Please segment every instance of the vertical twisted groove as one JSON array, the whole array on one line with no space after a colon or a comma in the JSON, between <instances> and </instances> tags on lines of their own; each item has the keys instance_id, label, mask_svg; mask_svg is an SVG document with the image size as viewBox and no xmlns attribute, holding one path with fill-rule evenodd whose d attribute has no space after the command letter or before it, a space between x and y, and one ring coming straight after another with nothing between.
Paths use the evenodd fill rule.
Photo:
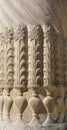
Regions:
<instances>
[{"instance_id":1,"label":"vertical twisted groove","mask_svg":"<svg viewBox=\"0 0 67 130\"><path fill-rule=\"evenodd\" d=\"M29 48L28 46L29 50L29 64L28 62L29 66L29 70L27 71L29 71L29 75L28 80L30 85L37 86L42 86L43 84L43 36L42 27L39 25L35 25L30 31L30 37Z\"/></svg>"},{"instance_id":2,"label":"vertical twisted groove","mask_svg":"<svg viewBox=\"0 0 67 130\"><path fill-rule=\"evenodd\" d=\"M13 84L13 72L14 74L13 69L13 54L11 46L10 45L10 49L7 48L7 84Z\"/></svg>"},{"instance_id":3,"label":"vertical twisted groove","mask_svg":"<svg viewBox=\"0 0 67 130\"><path fill-rule=\"evenodd\" d=\"M48 84L51 83L51 48L49 47L51 47L50 43L50 39L49 35L50 31L50 28L44 28L44 32L45 30L44 35L45 35L44 40L44 84ZM49 69L50 69L50 70L49 71ZM50 79L50 80L49 81L49 79Z\"/></svg>"},{"instance_id":4,"label":"vertical twisted groove","mask_svg":"<svg viewBox=\"0 0 67 130\"><path fill-rule=\"evenodd\" d=\"M27 90L27 75L28 71L27 73L28 67L27 69L28 60L27 55L28 57L27 48L28 50L27 45L27 27L25 25L21 24L20 23L18 27L17 28L16 33L15 37L16 36L15 52L15 68L16 66L17 70L15 70L15 80L14 84L16 88L18 91L18 95L19 96L15 97L15 103L18 111L18 115L17 120L15 123L15 124L20 122L20 124L22 124L23 126L24 122L22 119L22 115L27 106L27 101L25 97L24 99L23 92ZM16 61L17 58L17 63Z\"/></svg>"},{"instance_id":5,"label":"vertical twisted groove","mask_svg":"<svg viewBox=\"0 0 67 130\"><path fill-rule=\"evenodd\" d=\"M55 69L54 71L54 48L55 36L56 38L55 33L56 35L54 27L51 25L44 25L43 29L44 35L44 39L43 52L44 61L43 59L44 68L44 85L53 84L54 84L55 80L54 82L55 79L54 74Z\"/></svg>"},{"instance_id":6,"label":"vertical twisted groove","mask_svg":"<svg viewBox=\"0 0 67 130\"><path fill-rule=\"evenodd\" d=\"M37 32L36 31L35 42L35 69L36 73L35 71L36 75L36 84L40 86L44 85L43 84L43 77L42 79L43 75L43 69L42 71L43 63L43 58L42 60L43 54L42 56L43 43L42 38L43 40L43 34L41 26L39 25L40 26L36 26L36 28L35 28Z\"/></svg>"},{"instance_id":7,"label":"vertical twisted groove","mask_svg":"<svg viewBox=\"0 0 67 130\"><path fill-rule=\"evenodd\" d=\"M28 56L27 51L27 27L22 24L21 23L18 27L17 34L17 38L19 46L19 84L21 85L25 85L26 87L27 83L27 54Z\"/></svg>"},{"instance_id":8,"label":"vertical twisted groove","mask_svg":"<svg viewBox=\"0 0 67 130\"><path fill-rule=\"evenodd\" d=\"M10 112L13 102L12 97L11 99L10 93L13 88L14 80L14 33L12 28L8 29L10 28L6 28L5 33L5 39L6 45L5 45L6 59L5 67L6 69L6 79L5 83L7 84L5 84L6 96L5 95L4 99L5 113L4 120L8 122L10 122Z\"/></svg>"},{"instance_id":9,"label":"vertical twisted groove","mask_svg":"<svg viewBox=\"0 0 67 130\"><path fill-rule=\"evenodd\" d=\"M13 40L13 30L11 29L9 30L8 28L6 31L6 51L7 59L6 60L7 64L6 62L7 68L7 72L6 70L7 75L6 79L7 78L6 84L9 85L13 85L14 81L14 47L13 43L14 45Z\"/></svg>"},{"instance_id":10,"label":"vertical twisted groove","mask_svg":"<svg viewBox=\"0 0 67 130\"><path fill-rule=\"evenodd\" d=\"M27 72L26 67L26 47L24 42L21 42L20 45L20 84L26 84L27 80L26 82L27 78L26 76L27 76L26 72L27 74L26 70Z\"/></svg>"}]
</instances>

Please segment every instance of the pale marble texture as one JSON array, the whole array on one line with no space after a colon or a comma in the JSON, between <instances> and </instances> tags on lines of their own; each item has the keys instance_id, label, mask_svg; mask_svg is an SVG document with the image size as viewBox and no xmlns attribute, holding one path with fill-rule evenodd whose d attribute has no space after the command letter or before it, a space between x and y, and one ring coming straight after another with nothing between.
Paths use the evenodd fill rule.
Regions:
<instances>
[{"instance_id":1,"label":"pale marble texture","mask_svg":"<svg viewBox=\"0 0 67 130\"><path fill-rule=\"evenodd\" d=\"M67 18L67 0L0 0L0 30L4 28L7 25L16 26L16 24L20 23L18 22L23 22L25 24L29 24L27 25L37 23L44 24L45 21L48 21L53 22L54 25L62 31L64 31L65 39L67 36L66 37L67 29L67 22L66 24Z\"/></svg>"}]
</instances>

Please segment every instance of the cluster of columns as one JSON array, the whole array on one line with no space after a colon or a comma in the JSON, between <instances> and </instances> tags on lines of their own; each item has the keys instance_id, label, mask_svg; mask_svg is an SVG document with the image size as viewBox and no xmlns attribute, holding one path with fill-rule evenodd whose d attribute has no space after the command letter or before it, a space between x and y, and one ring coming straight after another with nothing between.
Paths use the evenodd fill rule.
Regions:
<instances>
[{"instance_id":1,"label":"cluster of columns","mask_svg":"<svg viewBox=\"0 0 67 130\"><path fill-rule=\"evenodd\" d=\"M64 38L63 38L61 33L55 29L53 25L50 24L46 25L38 25L30 26L28 27L22 24L20 24L20 25L15 28L17 29L10 28L6 28L4 32L0 34L0 120L2 121L11 122L10 119L10 111L14 101L15 104L18 112L17 117L15 124L20 124L24 125L25 123L22 118L23 113L29 104L32 114L32 119L30 123L27 125L39 124L39 112L42 106L40 105L43 103L47 113L47 117L45 121L44 120L43 125L57 122L61 122L66 121L67 101L67 91L65 87L64 88L65 80L64 73L66 73L67 72L63 71L64 66L63 62L64 50ZM29 101L23 96L24 92L27 92L28 90L32 90L32 97ZM13 98L11 97L11 93L13 90L14 89L18 90L18 96L16 96L13 102ZM46 97L44 97L43 101L41 100L39 96L40 92L41 89L45 94L46 91ZM58 116L55 120L52 116L52 112L56 109L56 110L58 114ZM3 91L5 90L6 91L6 95L4 97ZM3 107L5 111L3 115Z\"/></svg>"}]
</instances>

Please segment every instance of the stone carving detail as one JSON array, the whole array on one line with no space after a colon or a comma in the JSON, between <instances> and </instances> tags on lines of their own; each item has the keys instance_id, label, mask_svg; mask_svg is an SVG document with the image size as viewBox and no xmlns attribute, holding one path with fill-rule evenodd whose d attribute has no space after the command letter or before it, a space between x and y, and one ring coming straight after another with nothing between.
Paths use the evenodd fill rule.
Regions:
<instances>
[{"instance_id":1,"label":"stone carving detail","mask_svg":"<svg viewBox=\"0 0 67 130\"><path fill-rule=\"evenodd\" d=\"M15 35L15 46L16 46L15 50L15 54L16 56L15 57L15 62L17 59L16 58L20 58L18 60L15 64L16 67L19 67L18 70L19 68L19 75L18 73L17 78L16 80L16 76L14 77L15 79L15 83L13 84L19 84L24 86L22 87L26 86L27 88L27 74L28 76L27 67L27 58L28 60L27 55L27 49L28 51L27 44L27 30L26 26L25 26L22 24L21 23L18 27L18 28ZM15 70L15 75L17 74L17 70ZM19 49L18 53L17 50L17 49ZM17 51L17 55L16 53ZM18 65L19 63L19 66Z\"/></svg>"},{"instance_id":2,"label":"stone carving detail","mask_svg":"<svg viewBox=\"0 0 67 130\"><path fill-rule=\"evenodd\" d=\"M39 98L37 89L39 88L36 87L31 88L32 90L32 96L33 96L29 101L29 105L32 112L32 117L33 115L31 122L30 121L29 125L39 125L40 124L39 119L39 115L38 115L41 108L41 99Z\"/></svg>"},{"instance_id":3,"label":"stone carving detail","mask_svg":"<svg viewBox=\"0 0 67 130\"><path fill-rule=\"evenodd\" d=\"M44 61L43 59L44 69L44 76L43 81L44 79L44 86L43 84L45 91L46 89L47 95L44 99L43 102L47 112L47 117L44 123L43 124L43 125L48 124L54 123L54 120L52 118L52 114L51 116L52 112L53 110L54 112L54 108L55 104L57 104L57 102L55 102L54 96L53 98L52 95L53 97L52 93L53 89L52 91L52 86L54 89L55 81L55 75L54 60L54 44L56 37L56 32L53 26L54 25L48 24L49 25L45 25L43 26L44 38L43 53Z\"/></svg>"},{"instance_id":4,"label":"stone carving detail","mask_svg":"<svg viewBox=\"0 0 67 130\"><path fill-rule=\"evenodd\" d=\"M7 68L6 71L7 75L6 73L6 77L7 81L6 79L6 85L10 85L12 88L11 84L12 86L14 82L14 39L13 41L14 37L13 34L14 36L13 31L13 29L10 29L6 28L6 34L5 38L6 42L6 57L7 55L6 60L6 64L7 62L6 67Z\"/></svg>"},{"instance_id":5,"label":"stone carving detail","mask_svg":"<svg viewBox=\"0 0 67 130\"><path fill-rule=\"evenodd\" d=\"M4 37L2 33L0 35L0 121L3 121L3 108L4 100L3 96L4 82Z\"/></svg>"},{"instance_id":6,"label":"stone carving detail","mask_svg":"<svg viewBox=\"0 0 67 130\"><path fill-rule=\"evenodd\" d=\"M44 98L43 102L47 112L47 117L44 123L43 124L43 125L47 124L51 124L55 122L54 121L52 118L52 115L51 115L54 110L54 108L55 102L53 97L52 96L52 92L53 94L52 90L53 92L52 88L49 88L49 86L45 88L46 92L47 92L47 96ZM51 85L50 87L52 87Z\"/></svg>"},{"instance_id":7,"label":"stone carving detail","mask_svg":"<svg viewBox=\"0 0 67 130\"><path fill-rule=\"evenodd\" d=\"M54 71L55 73L54 66L54 45L56 38L56 33L54 27L52 25L48 24L49 25L44 25L43 27L44 37L43 52L44 61L43 59L44 68L44 80L43 78L44 82L44 85L53 84L54 84L55 80L54 82L55 78L55 76Z\"/></svg>"},{"instance_id":8,"label":"stone carving detail","mask_svg":"<svg viewBox=\"0 0 67 130\"><path fill-rule=\"evenodd\" d=\"M15 100L15 104L17 108L18 113L16 122L14 122L15 125L19 124L17 125L23 125L21 126L25 125L25 121L23 121L22 116L23 116L23 112L24 112L27 106L27 101L25 97L23 96L23 92L24 92L22 88L19 87L17 88L18 92L18 96L16 97L15 98L14 102Z\"/></svg>"},{"instance_id":9,"label":"stone carving detail","mask_svg":"<svg viewBox=\"0 0 67 130\"><path fill-rule=\"evenodd\" d=\"M16 35L15 36L16 37L15 40L17 41L15 43L18 48L18 50L16 50L17 48L15 48L15 53L17 51L17 54L14 56L17 57L18 62L17 63L15 63L17 65L17 64L20 64L18 65L18 69L19 69L19 75L16 75L16 72L17 70L15 71L15 76L18 76L18 83L16 79L16 77L15 78L16 81L15 82L14 85L15 87L18 90L18 97L15 98L15 103L18 111L18 117L17 117L17 121L16 122L19 122L20 124L24 125L24 121L22 120L22 115L24 111L27 106L27 101L26 98L23 97L23 92L25 92L27 88L27 76L29 75L27 74L28 72L27 71L28 68L27 68L28 60L27 56L28 56L28 52L27 51L28 48L27 48L27 29L25 25L21 24L18 26L18 29L17 28ZM19 51L19 52L18 52Z\"/></svg>"},{"instance_id":10,"label":"stone carving detail","mask_svg":"<svg viewBox=\"0 0 67 130\"><path fill-rule=\"evenodd\" d=\"M28 69L29 67L28 71L29 75L28 76L28 87L32 89L33 93L32 97L33 96L29 101L30 108L32 112L32 116L33 116L32 120L29 124L29 125L34 124L39 124L38 115L41 105L41 101L38 95L39 86L40 87L42 87L43 83L43 53L42 55L43 51L43 34L42 27L40 25L36 25L30 30L29 31L30 35L28 43L28 52L29 60L28 65L29 63Z\"/></svg>"},{"instance_id":11,"label":"stone carving detail","mask_svg":"<svg viewBox=\"0 0 67 130\"><path fill-rule=\"evenodd\" d=\"M13 87L14 81L14 33L12 28L6 28L5 36L6 48L5 47L6 51L6 66L5 64L6 70L6 79L5 84L6 95L4 98L5 114L5 120L10 122L10 112L12 105L13 101L10 95L10 93Z\"/></svg>"},{"instance_id":12,"label":"stone carving detail","mask_svg":"<svg viewBox=\"0 0 67 130\"><path fill-rule=\"evenodd\" d=\"M30 108L30 109L32 113L32 119L28 124L28 126L36 125L39 126L41 121L43 127L48 124L57 123L67 122L67 90L65 86L66 86L66 54L65 49L64 40L60 31L57 31L55 27L51 24L46 25L46 24L42 25L42 26L38 24L33 26L28 26L28 31L26 26L21 23L15 28L6 28L5 33L5 34L0 33L0 120L2 124L3 119L4 117L5 122L10 123L12 123L10 119L13 117L10 118L13 109L12 104L17 108L17 117L15 121L13 123L13 127L17 128L17 124L18 125L18 129L23 128L27 125L23 119L24 117L23 115L25 110ZM42 105L45 112L42 113L44 113L46 118L43 122L40 120L41 116L40 113ZM28 90L29 90L27 94L25 94L26 98L28 93L32 92L32 94L31 98L27 100L24 96L24 93ZM16 95L12 99L14 92L14 90ZM29 105L29 108L27 108L27 105ZM47 118L46 116L47 113ZM14 104L13 103L14 100Z\"/></svg>"},{"instance_id":13,"label":"stone carving detail","mask_svg":"<svg viewBox=\"0 0 67 130\"><path fill-rule=\"evenodd\" d=\"M32 31L31 30L29 36L30 34L30 41L28 46L29 52L28 51L29 55L28 53L29 57L29 71L28 69L29 75L28 80L28 84L32 86L32 85L36 86L40 86L40 88L43 84L43 53L42 55L43 47L43 34L42 29L40 25L36 25L38 26L35 26L31 29ZM35 72L35 77L34 75Z\"/></svg>"}]
</instances>

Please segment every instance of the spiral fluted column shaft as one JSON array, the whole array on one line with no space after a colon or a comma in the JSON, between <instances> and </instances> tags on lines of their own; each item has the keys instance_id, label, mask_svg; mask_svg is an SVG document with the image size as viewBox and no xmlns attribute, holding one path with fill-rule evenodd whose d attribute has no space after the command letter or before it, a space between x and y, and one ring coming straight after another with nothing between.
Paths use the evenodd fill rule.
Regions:
<instances>
[{"instance_id":1,"label":"spiral fluted column shaft","mask_svg":"<svg viewBox=\"0 0 67 130\"><path fill-rule=\"evenodd\" d=\"M43 45L43 34L42 29L40 25L36 25L38 26L34 26L30 31L30 35L29 33L30 37L29 39L30 39L28 46L28 50L29 62L28 60L29 68L28 70L29 74L28 79L28 83L29 87L33 87L34 86L35 87L40 86L40 88L43 84L43 56L42 51L43 53L43 47L42 49Z\"/></svg>"},{"instance_id":2,"label":"spiral fluted column shaft","mask_svg":"<svg viewBox=\"0 0 67 130\"><path fill-rule=\"evenodd\" d=\"M27 27L25 25L21 24L19 24L16 31L15 36L15 66L14 73L15 71L14 80L15 78L14 82L14 86L18 91L18 95L15 99L15 103L17 108L18 114L18 115L17 119L15 123L17 123L17 122L21 124L22 125L26 124L25 123L22 119L22 116L24 111L27 106L27 101L25 97L24 99L23 92L25 92L27 89L27 83L28 69L27 65L28 67L28 57L27 59L28 55L28 50L27 39L28 41L27 36ZM16 60L17 57L17 62Z\"/></svg>"},{"instance_id":3,"label":"spiral fluted column shaft","mask_svg":"<svg viewBox=\"0 0 67 130\"><path fill-rule=\"evenodd\" d=\"M53 96L53 92L55 88L55 66L54 51L54 46L56 38L56 31L53 25L49 24L43 26L44 37L43 52L43 57L44 71L44 76L43 81L44 79L44 86L43 84L45 91L46 89L46 94L48 95L44 98L43 102L47 112L47 117L44 123L43 124L43 125L48 124L54 123L54 119L52 117L52 113L54 110L55 101Z\"/></svg>"},{"instance_id":4,"label":"spiral fluted column shaft","mask_svg":"<svg viewBox=\"0 0 67 130\"><path fill-rule=\"evenodd\" d=\"M54 27L51 25L44 25L43 27L44 37L43 52L43 57L44 71L44 76L43 81L44 79L44 85L54 84L55 80L54 82L55 78L54 71L55 71L54 66L54 43L56 38L55 31Z\"/></svg>"},{"instance_id":5,"label":"spiral fluted column shaft","mask_svg":"<svg viewBox=\"0 0 67 130\"><path fill-rule=\"evenodd\" d=\"M15 79L14 84L16 85L20 85L27 86L27 74L28 76L27 67L27 58L28 60L27 55L27 51L28 53L27 48L28 50L27 45L27 30L26 26L25 26L22 24L18 26L15 36L15 62L16 60L15 65L15 72L14 70L15 74L14 79ZM18 67L18 70L16 70L16 67ZM16 76L17 74L17 78Z\"/></svg>"},{"instance_id":6,"label":"spiral fluted column shaft","mask_svg":"<svg viewBox=\"0 0 67 130\"><path fill-rule=\"evenodd\" d=\"M5 77L6 75L5 80L5 85L4 85L6 92L6 96L4 98L5 114L4 119L6 120L4 121L10 122L10 112L12 105L13 101L11 97L10 93L13 87L14 81L14 33L12 28L6 28L5 33L5 42L6 46L5 44L6 59L5 66L6 73Z\"/></svg>"},{"instance_id":7,"label":"spiral fluted column shaft","mask_svg":"<svg viewBox=\"0 0 67 130\"><path fill-rule=\"evenodd\" d=\"M32 119L30 123L29 124L29 125L34 124L36 125L39 124L38 116L40 108L41 108L41 101L38 95L39 88L42 87L43 83L43 34L42 27L40 25L36 25L31 28L29 28L29 34L28 49L28 58L29 56L28 63L28 89L29 87L32 91L32 96L33 96L29 101L30 108L32 112Z\"/></svg>"},{"instance_id":8,"label":"spiral fluted column shaft","mask_svg":"<svg viewBox=\"0 0 67 130\"><path fill-rule=\"evenodd\" d=\"M6 85L13 85L14 81L14 47L13 34L13 29L10 29L6 28L5 40L6 42Z\"/></svg>"}]
</instances>

